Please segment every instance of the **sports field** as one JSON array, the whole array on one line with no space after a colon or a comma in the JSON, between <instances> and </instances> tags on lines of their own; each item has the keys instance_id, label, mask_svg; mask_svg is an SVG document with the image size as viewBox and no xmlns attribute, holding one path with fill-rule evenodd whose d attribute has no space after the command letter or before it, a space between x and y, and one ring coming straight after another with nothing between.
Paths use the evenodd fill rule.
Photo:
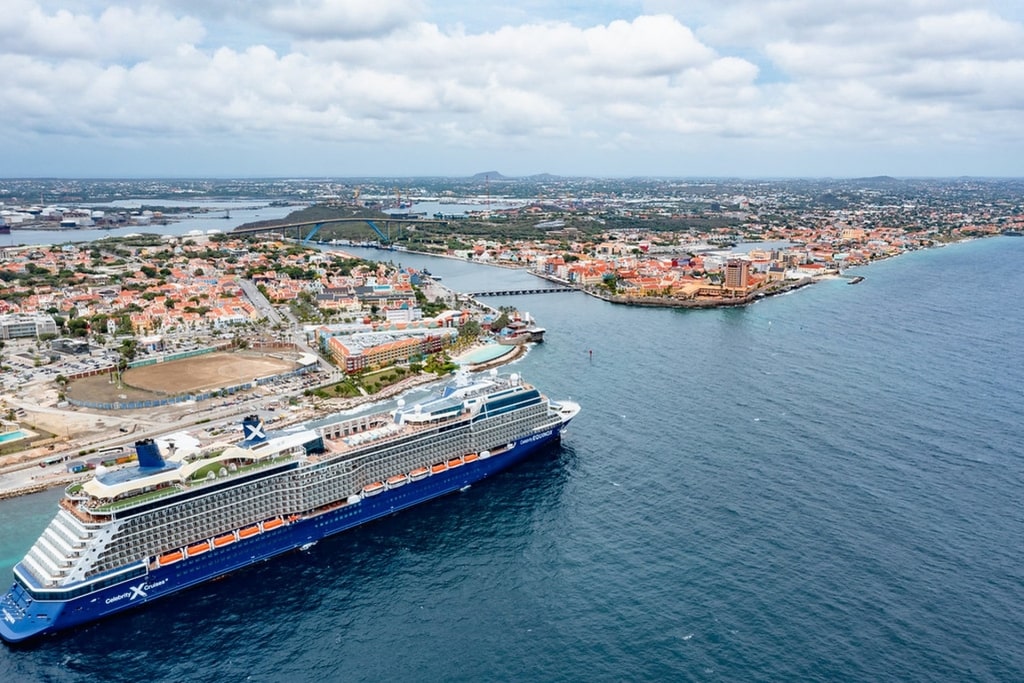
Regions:
<instances>
[{"instance_id":1,"label":"sports field","mask_svg":"<svg viewBox=\"0 0 1024 683\"><path fill-rule=\"evenodd\" d=\"M75 380L68 385L67 392L70 397L91 401L146 400L164 396L197 393L251 382L255 379L287 372L296 368L298 363L252 351L217 352L185 359L128 369L122 374L123 386L118 387L107 374Z\"/></svg>"},{"instance_id":2,"label":"sports field","mask_svg":"<svg viewBox=\"0 0 1024 683\"><path fill-rule=\"evenodd\" d=\"M284 373L295 368L296 364L290 361L250 352L217 352L191 358L128 369L122 377L126 384L140 389L169 394L198 392L241 384L259 378Z\"/></svg>"}]
</instances>

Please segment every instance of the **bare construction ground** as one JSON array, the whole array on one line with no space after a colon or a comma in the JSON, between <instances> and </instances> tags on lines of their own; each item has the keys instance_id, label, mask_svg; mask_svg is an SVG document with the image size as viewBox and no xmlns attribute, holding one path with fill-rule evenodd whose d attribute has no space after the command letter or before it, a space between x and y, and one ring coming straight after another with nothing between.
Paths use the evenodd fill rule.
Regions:
<instances>
[{"instance_id":1,"label":"bare construction ground","mask_svg":"<svg viewBox=\"0 0 1024 683\"><path fill-rule=\"evenodd\" d=\"M143 400L166 396L194 393L242 384L263 377L284 373L296 368L296 362L255 352L218 352L190 358L129 369L123 375L123 386L119 387L108 376L103 375L76 380L68 385L67 394L73 398L99 402L125 400Z\"/></svg>"},{"instance_id":2,"label":"bare construction ground","mask_svg":"<svg viewBox=\"0 0 1024 683\"><path fill-rule=\"evenodd\" d=\"M254 379L283 373L298 367L294 362L257 353L247 352L217 352L191 358L130 369L124 375L125 384L142 389L169 394L189 393L230 386L252 381Z\"/></svg>"}]
</instances>

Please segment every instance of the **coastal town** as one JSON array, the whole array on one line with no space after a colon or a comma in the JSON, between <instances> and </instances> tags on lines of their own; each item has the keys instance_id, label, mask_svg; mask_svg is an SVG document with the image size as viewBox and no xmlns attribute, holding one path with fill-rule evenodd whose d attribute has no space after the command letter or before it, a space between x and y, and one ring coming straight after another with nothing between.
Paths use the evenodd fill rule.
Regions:
<instances>
[{"instance_id":1,"label":"coastal town","mask_svg":"<svg viewBox=\"0 0 1024 683\"><path fill-rule=\"evenodd\" d=\"M0 226L0 682L529 681L567 683L654 681L1024 682L1024 449L1022 443L1024 224L1024 0L536 2L294 0L184 1L15 0L5 3Z\"/></svg>"},{"instance_id":2,"label":"coastal town","mask_svg":"<svg viewBox=\"0 0 1024 683\"><path fill-rule=\"evenodd\" d=\"M507 361L544 335L534 321L514 310L494 309L466 294L449 290L426 272L347 255L345 245L374 244L382 253L410 251L531 272L542 286L571 287L616 304L694 308L736 306L828 278L862 279L858 266L911 251L984 236L1019 233L1024 224L1020 201L991 184L955 193L946 185L924 194L883 179L813 189L817 203L796 188L762 187L676 183L653 186L585 188L551 179L520 185L490 173L449 194L427 187L390 194L386 184L308 182L287 188L264 188L259 200L297 207L283 222L321 228L315 239L294 235L269 223L254 230L163 233L153 225L205 210L187 205L109 213L96 208L70 180L46 190L60 202L30 204L18 198L38 190L31 182L4 181L2 217L11 234L0 247L0 327L4 433L0 454L12 468L35 462L78 466L113 436L125 441L144 428L187 422L197 400L231 415L247 409L288 411L294 421L395 391L450 371L459 359L475 368ZM207 384L144 383L141 368L218 353L222 376ZM100 200L148 189L118 185L116 195L103 183L87 187ZM417 211L417 206L450 206L458 199L469 208L458 215ZM103 239L81 243L75 235L97 223L110 231ZM18 235L50 230L49 244L21 244ZM222 184L202 189L231 196L254 188ZM399 221L400 232L385 235L374 222ZM151 190L157 196L182 196L162 184ZM224 375L229 355L238 367L238 377ZM264 376L252 381L256 366Z\"/></svg>"},{"instance_id":3,"label":"coastal town","mask_svg":"<svg viewBox=\"0 0 1024 683\"><path fill-rule=\"evenodd\" d=\"M316 243L373 244L503 266L518 267L628 303L651 297L676 305L727 304L779 289L781 283L838 274L846 269L913 250L981 236L1020 233L1024 218L1015 181L900 181L885 177L842 182L765 182L603 181L545 178L513 181L493 172L469 179L401 189L396 181L231 182L144 183L65 181L41 190L29 181L0 187L0 216L13 235L2 257L15 265L40 250L17 246L20 230L52 228L55 244L70 240L60 248L73 252L75 236L80 229L99 225L113 238L124 225L136 235L158 220L165 224L207 209L185 205L163 206L159 197L244 196L299 206L293 220L353 220L346 225L320 229ZM162 238L191 269L174 273L177 279L198 269L208 283L218 273L258 272L275 301L293 300L302 292L319 295L332 284L317 275L317 261L275 247L272 264L239 257L249 248L245 240L228 241L218 229L183 240ZM124 195L151 197L140 210L107 212L91 207ZM131 326L136 333L168 317L158 305L144 307ZM383 235L372 221L409 220L404 233ZM204 248L210 241L230 252L231 263L216 264L217 251ZM138 260L162 253L151 242L130 254ZM40 201L51 195L58 204L24 203L18 199L38 193ZM227 310L204 311L213 324L231 317ZM269 222L261 236L289 239ZM46 259L52 269L58 261L82 268L81 259ZM753 246L740 254L729 251L738 242ZM469 209L456 214L447 207L460 202ZM438 207L432 214L413 207L430 205Z\"/></svg>"}]
</instances>

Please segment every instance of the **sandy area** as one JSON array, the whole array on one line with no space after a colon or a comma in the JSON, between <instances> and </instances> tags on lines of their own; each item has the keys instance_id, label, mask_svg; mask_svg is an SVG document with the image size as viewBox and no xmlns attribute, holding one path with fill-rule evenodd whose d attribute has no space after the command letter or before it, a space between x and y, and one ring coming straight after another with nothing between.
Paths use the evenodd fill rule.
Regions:
<instances>
[{"instance_id":1,"label":"sandy area","mask_svg":"<svg viewBox=\"0 0 1024 683\"><path fill-rule=\"evenodd\" d=\"M248 382L254 379L288 372L297 366L293 362L260 354L240 352L234 353L217 352L171 362L155 364L131 369L124 373L124 381L131 386L159 393L172 394L200 391Z\"/></svg>"},{"instance_id":2,"label":"sandy area","mask_svg":"<svg viewBox=\"0 0 1024 683\"><path fill-rule=\"evenodd\" d=\"M106 374L74 380L68 385L67 392L71 398L85 401L106 402L145 400L204 391L251 382L255 378L277 375L295 369L296 363L286 359L253 352L218 352L191 358L133 368L124 372L122 385L117 384L112 377Z\"/></svg>"}]
</instances>

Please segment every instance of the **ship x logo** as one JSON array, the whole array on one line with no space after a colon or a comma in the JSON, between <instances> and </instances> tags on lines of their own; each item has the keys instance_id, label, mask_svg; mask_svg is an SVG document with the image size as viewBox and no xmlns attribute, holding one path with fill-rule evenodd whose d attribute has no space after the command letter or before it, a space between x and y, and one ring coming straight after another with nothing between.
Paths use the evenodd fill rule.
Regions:
<instances>
[{"instance_id":1,"label":"ship x logo","mask_svg":"<svg viewBox=\"0 0 1024 683\"><path fill-rule=\"evenodd\" d=\"M248 431L246 439L262 439L266 438L265 433L261 424L250 424L245 426Z\"/></svg>"},{"instance_id":2,"label":"ship x logo","mask_svg":"<svg viewBox=\"0 0 1024 683\"><path fill-rule=\"evenodd\" d=\"M132 586L128 588L131 590L130 600L133 600L138 597L144 598L148 597L144 589L145 585L146 584L142 583L137 586Z\"/></svg>"}]
</instances>

